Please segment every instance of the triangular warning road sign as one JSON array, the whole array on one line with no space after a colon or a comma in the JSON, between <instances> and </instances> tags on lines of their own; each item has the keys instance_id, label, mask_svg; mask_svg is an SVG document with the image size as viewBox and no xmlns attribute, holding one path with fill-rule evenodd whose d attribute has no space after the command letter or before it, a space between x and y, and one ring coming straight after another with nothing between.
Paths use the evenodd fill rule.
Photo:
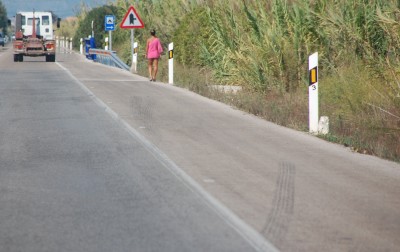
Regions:
<instances>
[{"instance_id":1,"label":"triangular warning road sign","mask_svg":"<svg viewBox=\"0 0 400 252\"><path fill-rule=\"evenodd\" d=\"M142 20L140 18L133 6L132 5L129 9L120 25L120 28L130 29L137 28L144 28L144 24Z\"/></svg>"}]
</instances>

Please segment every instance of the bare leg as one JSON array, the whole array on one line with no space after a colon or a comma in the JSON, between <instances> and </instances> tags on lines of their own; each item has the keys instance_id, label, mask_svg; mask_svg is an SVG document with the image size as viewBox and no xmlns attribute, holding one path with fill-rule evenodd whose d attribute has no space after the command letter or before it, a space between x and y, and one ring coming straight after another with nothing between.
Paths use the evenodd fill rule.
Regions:
<instances>
[{"instance_id":1,"label":"bare leg","mask_svg":"<svg viewBox=\"0 0 400 252\"><path fill-rule=\"evenodd\" d=\"M148 67L149 77L152 81L153 78L152 75L153 61L155 60L151 59L148 59Z\"/></svg>"},{"instance_id":2,"label":"bare leg","mask_svg":"<svg viewBox=\"0 0 400 252\"><path fill-rule=\"evenodd\" d=\"M156 80L156 76L158 71L158 59L154 59L154 66L152 78L154 80Z\"/></svg>"}]
</instances>

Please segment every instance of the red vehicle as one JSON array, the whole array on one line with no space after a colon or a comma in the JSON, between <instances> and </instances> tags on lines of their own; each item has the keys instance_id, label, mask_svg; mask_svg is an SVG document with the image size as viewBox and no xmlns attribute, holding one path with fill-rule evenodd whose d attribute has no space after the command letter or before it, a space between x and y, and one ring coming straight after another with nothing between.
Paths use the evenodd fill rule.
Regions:
<instances>
[{"instance_id":1,"label":"red vehicle","mask_svg":"<svg viewBox=\"0 0 400 252\"><path fill-rule=\"evenodd\" d=\"M22 62L24 56L34 57L45 56L46 62L55 62L56 52L56 44L53 33L53 29L52 12L19 12L16 16L16 27L15 40L13 41L14 55L14 62ZM57 21L57 27L59 27L59 18Z\"/></svg>"}]
</instances>

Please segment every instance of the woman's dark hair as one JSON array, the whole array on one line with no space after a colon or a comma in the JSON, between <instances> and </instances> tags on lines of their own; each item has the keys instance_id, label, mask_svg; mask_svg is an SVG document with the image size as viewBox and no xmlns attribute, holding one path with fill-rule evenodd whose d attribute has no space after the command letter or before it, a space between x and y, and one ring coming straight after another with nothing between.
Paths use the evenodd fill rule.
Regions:
<instances>
[{"instance_id":1,"label":"woman's dark hair","mask_svg":"<svg viewBox=\"0 0 400 252\"><path fill-rule=\"evenodd\" d=\"M154 36L155 36L156 32L153 28L150 32L151 35Z\"/></svg>"}]
</instances>

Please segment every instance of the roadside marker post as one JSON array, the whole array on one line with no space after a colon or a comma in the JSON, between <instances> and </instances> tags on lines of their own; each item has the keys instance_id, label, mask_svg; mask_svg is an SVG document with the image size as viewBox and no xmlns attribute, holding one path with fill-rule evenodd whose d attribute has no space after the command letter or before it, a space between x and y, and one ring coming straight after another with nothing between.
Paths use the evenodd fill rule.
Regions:
<instances>
[{"instance_id":1,"label":"roadside marker post","mask_svg":"<svg viewBox=\"0 0 400 252\"><path fill-rule=\"evenodd\" d=\"M173 67L173 52L174 46L173 48L173 43L170 43L168 47L168 51L169 65L169 84L173 84L173 70L174 72Z\"/></svg>"},{"instance_id":2,"label":"roadside marker post","mask_svg":"<svg viewBox=\"0 0 400 252\"><path fill-rule=\"evenodd\" d=\"M137 28L144 28L144 24L133 6L130 6L130 7L124 17L123 20L120 25L120 28L125 29L131 29L131 50L132 60L132 64L133 66L134 58L134 29Z\"/></svg>"},{"instance_id":3,"label":"roadside marker post","mask_svg":"<svg viewBox=\"0 0 400 252\"><path fill-rule=\"evenodd\" d=\"M80 54L83 54L83 38L80 38Z\"/></svg>"},{"instance_id":4,"label":"roadside marker post","mask_svg":"<svg viewBox=\"0 0 400 252\"><path fill-rule=\"evenodd\" d=\"M319 112L318 89L318 51L310 56L309 57L309 132L313 134L318 134L318 128L319 120L318 116Z\"/></svg>"},{"instance_id":5,"label":"roadside marker post","mask_svg":"<svg viewBox=\"0 0 400 252\"><path fill-rule=\"evenodd\" d=\"M69 37L65 37L65 45L64 52L67 53L69 46Z\"/></svg>"},{"instance_id":6,"label":"roadside marker post","mask_svg":"<svg viewBox=\"0 0 400 252\"><path fill-rule=\"evenodd\" d=\"M105 49L103 50L108 50L109 48L108 44L109 42L109 37L105 37Z\"/></svg>"},{"instance_id":7,"label":"roadside marker post","mask_svg":"<svg viewBox=\"0 0 400 252\"><path fill-rule=\"evenodd\" d=\"M133 67L133 63L135 59L134 58L134 29L131 29L131 49L132 61L132 65ZM137 65L137 61L136 59L136 63Z\"/></svg>"},{"instance_id":8,"label":"roadside marker post","mask_svg":"<svg viewBox=\"0 0 400 252\"><path fill-rule=\"evenodd\" d=\"M134 42L133 45L133 62L132 60L133 64L132 65L134 72L137 72L137 60L138 56L137 58L138 54L138 42Z\"/></svg>"}]
</instances>

